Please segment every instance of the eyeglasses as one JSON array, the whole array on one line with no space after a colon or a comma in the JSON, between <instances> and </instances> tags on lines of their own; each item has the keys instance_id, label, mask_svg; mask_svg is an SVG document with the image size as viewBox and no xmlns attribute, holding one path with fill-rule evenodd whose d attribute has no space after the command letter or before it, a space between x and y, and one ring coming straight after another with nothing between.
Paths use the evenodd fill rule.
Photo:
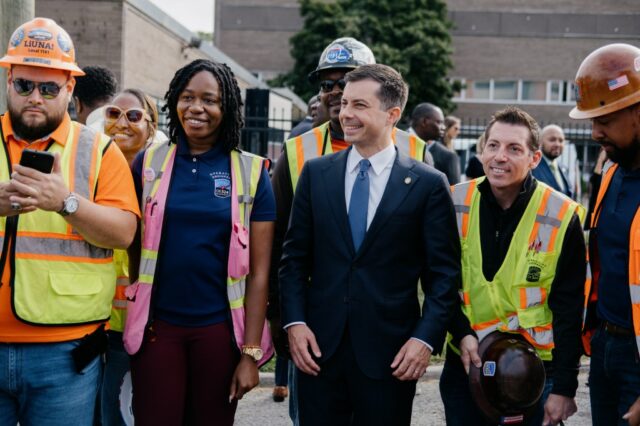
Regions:
<instances>
[{"instance_id":1,"label":"eyeglasses","mask_svg":"<svg viewBox=\"0 0 640 426\"><path fill-rule=\"evenodd\" d=\"M31 95L35 88L37 87L40 94L44 99L50 100L55 98L59 95L60 91L66 82L63 85L59 86L54 82L36 82L19 78L15 78L13 81L13 87L18 94L25 97Z\"/></svg>"},{"instance_id":2,"label":"eyeglasses","mask_svg":"<svg viewBox=\"0 0 640 426\"><path fill-rule=\"evenodd\" d=\"M129 123L136 124L140 122L144 119L151 121L151 118L148 113L144 110L140 108L130 108L125 111L118 107L113 105L110 105L105 108L105 113L104 113L106 121L115 122L124 114L126 119Z\"/></svg>"},{"instance_id":3,"label":"eyeglasses","mask_svg":"<svg viewBox=\"0 0 640 426\"><path fill-rule=\"evenodd\" d=\"M339 79L337 80L324 80L320 82L320 87L322 91L327 93L332 91L336 83L341 90L345 89L346 83L344 79Z\"/></svg>"}]
</instances>

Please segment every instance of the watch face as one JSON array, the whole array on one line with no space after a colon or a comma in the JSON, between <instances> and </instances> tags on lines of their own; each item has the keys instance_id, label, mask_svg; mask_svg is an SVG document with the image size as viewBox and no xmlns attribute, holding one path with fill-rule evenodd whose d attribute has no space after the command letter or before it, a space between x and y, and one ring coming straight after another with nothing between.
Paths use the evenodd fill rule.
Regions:
<instances>
[{"instance_id":1,"label":"watch face","mask_svg":"<svg viewBox=\"0 0 640 426\"><path fill-rule=\"evenodd\" d=\"M76 212L78 208L79 204L78 200L76 197L72 196L68 197L65 201L65 211L70 214Z\"/></svg>"}]
</instances>

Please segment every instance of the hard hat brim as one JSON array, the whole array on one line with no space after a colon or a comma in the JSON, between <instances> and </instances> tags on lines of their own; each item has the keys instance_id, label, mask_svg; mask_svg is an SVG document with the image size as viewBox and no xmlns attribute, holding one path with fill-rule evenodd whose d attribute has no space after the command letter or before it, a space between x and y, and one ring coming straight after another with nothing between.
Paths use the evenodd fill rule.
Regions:
<instances>
[{"instance_id":1,"label":"hard hat brim","mask_svg":"<svg viewBox=\"0 0 640 426\"><path fill-rule=\"evenodd\" d=\"M577 119L590 119L606 115L623 109L640 102L640 91L638 91L607 105L588 110L580 110L577 106L572 109L569 114L570 118Z\"/></svg>"},{"instance_id":2,"label":"hard hat brim","mask_svg":"<svg viewBox=\"0 0 640 426\"><path fill-rule=\"evenodd\" d=\"M314 84L318 82L319 74L321 71L328 70L340 70L351 71L358 67L356 66L352 66L341 64L335 64L335 66L325 66L321 68L317 68L317 69L308 74L308 79L310 83Z\"/></svg>"},{"instance_id":3,"label":"hard hat brim","mask_svg":"<svg viewBox=\"0 0 640 426\"><path fill-rule=\"evenodd\" d=\"M78 66L72 63L68 63L53 59L49 59L22 57L18 58L13 56L6 55L0 59L0 67L9 68L13 65L19 65L61 70L70 72L72 76L83 76L86 74ZM32 59L32 62L26 61L25 63L25 59ZM36 62L38 61L47 61L50 63Z\"/></svg>"}]
</instances>

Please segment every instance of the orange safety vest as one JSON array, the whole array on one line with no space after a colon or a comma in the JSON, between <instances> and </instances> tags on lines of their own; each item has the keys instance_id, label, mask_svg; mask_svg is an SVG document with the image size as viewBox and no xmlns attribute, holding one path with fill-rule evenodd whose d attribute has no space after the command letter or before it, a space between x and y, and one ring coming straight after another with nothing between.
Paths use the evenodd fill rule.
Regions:
<instances>
[{"instance_id":1,"label":"orange safety vest","mask_svg":"<svg viewBox=\"0 0 640 426\"><path fill-rule=\"evenodd\" d=\"M633 219L629 233L629 254L628 265L629 287L632 310L633 327L638 351L640 352L640 209L638 209ZM595 329L596 322L587 323L586 318L590 318L594 315L597 302L597 290L600 271L600 261L597 251L597 243L594 238L590 238L590 266L592 277L585 287L585 319L583 329L583 342L586 354L591 355L590 339ZM606 170L599 190L591 220L591 229L596 230L599 218L602 202L618 166L616 163Z\"/></svg>"}]
</instances>

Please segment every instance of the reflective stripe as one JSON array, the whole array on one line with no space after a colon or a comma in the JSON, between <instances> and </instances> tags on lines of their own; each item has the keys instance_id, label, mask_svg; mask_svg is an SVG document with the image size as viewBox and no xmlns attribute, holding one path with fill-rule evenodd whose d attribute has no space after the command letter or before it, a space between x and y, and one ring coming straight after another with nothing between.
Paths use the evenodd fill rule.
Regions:
<instances>
[{"instance_id":1,"label":"reflective stripe","mask_svg":"<svg viewBox=\"0 0 640 426\"><path fill-rule=\"evenodd\" d=\"M77 140L76 155L74 163L73 161L74 175L73 192L88 199L91 199L91 194L89 184L93 163L92 158L94 150L96 146L96 139L98 135L96 131L86 126L82 126Z\"/></svg>"},{"instance_id":2,"label":"reflective stripe","mask_svg":"<svg viewBox=\"0 0 640 426\"><path fill-rule=\"evenodd\" d=\"M229 301L231 302L239 300L244 300L244 296L246 287L246 279L242 279L237 281L233 281L229 280L227 287L227 293Z\"/></svg>"},{"instance_id":3,"label":"reflective stripe","mask_svg":"<svg viewBox=\"0 0 640 426\"><path fill-rule=\"evenodd\" d=\"M525 309L537 305L543 304L546 299L546 290L541 287L530 287L526 288L520 288L520 309Z\"/></svg>"},{"instance_id":4,"label":"reflective stripe","mask_svg":"<svg viewBox=\"0 0 640 426\"><path fill-rule=\"evenodd\" d=\"M640 304L640 285L636 284L631 284L629 286L631 302L633 304Z\"/></svg>"},{"instance_id":5,"label":"reflective stripe","mask_svg":"<svg viewBox=\"0 0 640 426\"><path fill-rule=\"evenodd\" d=\"M536 327L525 329L520 328L517 315L513 314L507 317L508 324L505 324L498 320L494 324L481 328L474 326L473 328L480 342L488 335L493 332L498 330L507 332L517 332L524 336L531 344L540 349L550 349L554 347L553 336L553 332L550 325L543 327Z\"/></svg>"},{"instance_id":6,"label":"reflective stripe","mask_svg":"<svg viewBox=\"0 0 640 426\"><path fill-rule=\"evenodd\" d=\"M150 258L146 257L142 257L140 262L139 273L140 275L151 276L153 275L156 269L157 261L157 259Z\"/></svg>"},{"instance_id":7,"label":"reflective stripe","mask_svg":"<svg viewBox=\"0 0 640 426\"><path fill-rule=\"evenodd\" d=\"M127 307L127 300L113 300L112 303L112 307L116 309L126 309Z\"/></svg>"},{"instance_id":8,"label":"reflective stripe","mask_svg":"<svg viewBox=\"0 0 640 426\"><path fill-rule=\"evenodd\" d=\"M452 197L456 214L456 219L460 238L466 238L468 232L468 226L470 207L473 194L479 180L472 180L452 186Z\"/></svg>"},{"instance_id":9,"label":"reflective stripe","mask_svg":"<svg viewBox=\"0 0 640 426\"><path fill-rule=\"evenodd\" d=\"M569 199L548 187L546 187L543 197L536 216L536 220L529 239L530 247L535 247L540 251L550 252L554 250L557 233L562 224L562 220L569 209L571 202ZM543 185L539 181L538 185Z\"/></svg>"},{"instance_id":10,"label":"reflective stripe","mask_svg":"<svg viewBox=\"0 0 640 426\"><path fill-rule=\"evenodd\" d=\"M30 236L23 236L19 231L15 249L17 254L56 255L60 255L72 257L95 259L104 259L111 258L114 250L97 247L90 244L83 240L69 239L64 239Z\"/></svg>"}]
</instances>

